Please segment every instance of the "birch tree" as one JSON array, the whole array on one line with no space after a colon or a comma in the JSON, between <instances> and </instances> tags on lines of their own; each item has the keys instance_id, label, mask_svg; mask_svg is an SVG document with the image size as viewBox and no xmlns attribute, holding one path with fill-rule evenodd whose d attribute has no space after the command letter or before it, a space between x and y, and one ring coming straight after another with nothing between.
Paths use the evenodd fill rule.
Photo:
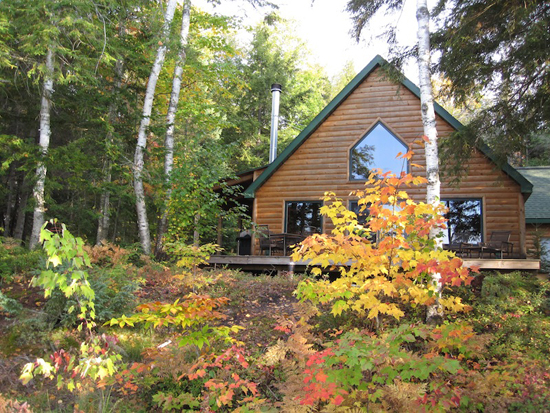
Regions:
<instances>
[{"instance_id":1,"label":"birch tree","mask_svg":"<svg viewBox=\"0 0 550 413\"><path fill-rule=\"evenodd\" d=\"M138 230L140 242L144 253L151 254L151 242L149 226L147 215L143 182L144 157L147 141L147 136L153 104L156 86L166 55L169 36L170 26L174 16L177 0L169 0L167 4L165 13L161 39L159 45L149 78L144 99L144 102L134 158L133 172L134 180L134 190L136 198L136 206Z\"/></svg>"},{"instance_id":2,"label":"birch tree","mask_svg":"<svg viewBox=\"0 0 550 413\"><path fill-rule=\"evenodd\" d=\"M186 49L188 42L190 23L190 16L191 0L184 1L182 13L182 21L179 40L179 52L176 59L173 76L171 94L166 118L165 149L164 174L165 180L166 192L158 227L155 253L157 254L162 250L164 234L166 233L168 218L168 205L170 201L172 192L171 183L171 174L173 169L174 155L174 135L176 115L179 101L182 80L183 70L186 60Z\"/></svg>"},{"instance_id":3,"label":"birch tree","mask_svg":"<svg viewBox=\"0 0 550 413\"><path fill-rule=\"evenodd\" d=\"M50 122L50 116L51 98L54 91L54 82L53 78L54 68L54 60L52 48L50 46L47 51L45 62L45 70L41 100L39 145L41 153L41 158L39 161L36 172L36 182L33 191L35 203L33 214L33 220L32 231L29 243L29 248L33 248L38 244L41 228L44 223L45 203L45 184L47 169L45 162L49 147L51 131Z\"/></svg>"},{"instance_id":4,"label":"birch tree","mask_svg":"<svg viewBox=\"0 0 550 413\"><path fill-rule=\"evenodd\" d=\"M439 170L438 137L434 107L430 68L430 36L429 25L430 15L426 0L417 0L416 16L418 24L418 56L419 80L422 120L424 133L427 187L427 203L437 206L440 201L440 185ZM438 322L442 315L442 307L439 301L441 293L440 273L433 273L432 277L436 287L436 304L427 308L427 322ZM437 248L442 248L443 237L438 237L440 230L435 227L430 235L435 241Z\"/></svg>"},{"instance_id":5,"label":"birch tree","mask_svg":"<svg viewBox=\"0 0 550 413\"><path fill-rule=\"evenodd\" d=\"M419 81L421 108L421 114L423 126L426 165L427 189L426 200L428 204L437 205L440 201L440 189L438 143L430 68L430 34L429 27L430 15L426 0L417 0L416 7L416 17L418 26L417 35L418 42L417 47L417 60L419 72ZM384 7L389 11L396 11L403 8L405 0L350 0L347 5L347 10L352 12L355 25L354 34L359 40L362 28ZM442 314L442 308L439 302L441 291L440 274L433 273L432 278L436 288L436 304L428 308L427 322L438 322ZM436 229L430 234L435 243L436 248L442 247L442 238L438 236L440 232ZM390 27L386 34L390 39L390 44L394 44L395 38L395 27Z\"/></svg>"}]
</instances>

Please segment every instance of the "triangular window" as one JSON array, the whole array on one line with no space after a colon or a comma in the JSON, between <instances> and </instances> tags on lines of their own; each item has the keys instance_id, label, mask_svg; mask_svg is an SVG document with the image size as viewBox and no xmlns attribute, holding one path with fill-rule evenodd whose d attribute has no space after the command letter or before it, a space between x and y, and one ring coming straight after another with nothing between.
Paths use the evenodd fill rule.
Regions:
<instances>
[{"instance_id":1,"label":"triangular window","mask_svg":"<svg viewBox=\"0 0 550 413\"><path fill-rule=\"evenodd\" d=\"M395 158L400 152L404 153L408 152L408 147L385 126L379 121L375 126L368 131L363 138L356 143L350 150L350 180L366 180L373 169L381 169L383 173L390 171L398 175L402 171L408 172L408 165L407 160Z\"/></svg>"}]
</instances>

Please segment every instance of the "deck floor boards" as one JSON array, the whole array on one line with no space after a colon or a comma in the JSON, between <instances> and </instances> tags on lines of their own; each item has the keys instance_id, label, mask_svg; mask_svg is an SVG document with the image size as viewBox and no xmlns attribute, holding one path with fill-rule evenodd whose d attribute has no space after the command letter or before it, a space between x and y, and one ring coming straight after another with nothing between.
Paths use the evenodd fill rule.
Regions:
<instances>
[{"instance_id":1,"label":"deck floor boards","mask_svg":"<svg viewBox=\"0 0 550 413\"><path fill-rule=\"evenodd\" d=\"M304 271L309 262L301 261L293 262L289 256L223 256L219 255L210 257L209 264L212 266L226 266L234 268L239 268L243 270L251 270L256 271L264 269L271 270ZM540 268L540 261L535 259L463 259L464 266L469 268L475 266L482 270L504 270L511 271L515 270L528 271L538 271Z\"/></svg>"}]
</instances>

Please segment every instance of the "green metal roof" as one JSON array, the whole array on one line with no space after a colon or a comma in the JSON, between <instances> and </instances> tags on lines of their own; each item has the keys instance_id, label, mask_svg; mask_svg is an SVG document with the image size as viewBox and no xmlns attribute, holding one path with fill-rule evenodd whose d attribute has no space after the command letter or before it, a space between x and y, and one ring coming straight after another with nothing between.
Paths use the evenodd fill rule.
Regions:
<instances>
[{"instance_id":1,"label":"green metal roof","mask_svg":"<svg viewBox=\"0 0 550 413\"><path fill-rule=\"evenodd\" d=\"M389 63L378 54L366 67L351 80L348 84L310 123L264 171L244 192L244 196L248 198L254 198L256 190L262 186L273 174L321 125L370 74L377 68ZM531 183L506 162L504 165L500 165L501 169L520 185L522 193L530 194L533 187ZM434 101L434 108L436 113L453 127L458 130L464 127L462 124L439 104ZM420 99L420 88L404 76L400 83ZM478 145L479 150L495 163L495 157L487 145Z\"/></svg>"},{"instance_id":2,"label":"green metal roof","mask_svg":"<svg viewBox=\"0 0 550 413\"><path fill-rule=\"evenodd\" d=\"M536 224L537 223L550 223L550 166L543 166L541 167L528 167L518 168L518 172L520 173L532 183L534 187L532 194L526 202L525 207L526 223Z\"/></svg>"}]
</instances>

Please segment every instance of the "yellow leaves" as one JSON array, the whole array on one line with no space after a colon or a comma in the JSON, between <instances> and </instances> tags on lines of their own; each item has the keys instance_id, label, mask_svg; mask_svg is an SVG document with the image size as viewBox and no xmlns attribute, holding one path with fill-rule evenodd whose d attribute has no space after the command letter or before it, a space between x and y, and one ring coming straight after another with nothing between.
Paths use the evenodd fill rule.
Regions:
<instances>
[{"instance_id":1,"label":"yellow leaves","mask_svg":"<svg viewBox=\"0 0 550 413\"><path fill-rule=\"evenodd\" d=\"M336 316L340 315L341 313L349 308L349 304L346 301L342 300L338 300L333 304L332 308L331 313Z\"/></svg>"},{"instance_id":2,"label":"yellow leaves","mask_svg":"<svg viewBox=\"0 0 550 413\"><path fill-rule=\"evenodd\" d=\"M448 312L449 311L456 313L459 312L466 312L470 310L472 308L469 306L465 305L462 301L460 297L442 297L441 299L440 297L440 302Z\"/></svg>"},{"instance_id":3,"label":"yellow leaves","mask_svg":"<svg viewBox=\"0 0 550 413\"><path fill-rule=\"evenodd\" d=\"M58 267L56 266L61 265L62 261L60 257L57 255L52 255L48 258L47 263L49 264L51 263L53 267Z\"/></svg>"},{"instance_id":4,"label":"yellow leaves","mask_svg":"<svg viewBox=\"0 0 550 413\"><path fill-rule=\"evenodd\" d=\"M334 229L331 235L321 234L308 238L292 256L293 260L309 260L314 275L322 275L322 268L330 268L338 263L347 265L339 268L342 277L331 283L324 281L313 281L300 284L297 295L301 299L309 299L316 303L331 303L331 314L338 315L350 310L373 319L382 315L398 319L404 316L407 306L428 306L434 304L437 294L435 287L426 282L426 277L436 273L441 274L441 284L458 285L469 280L468 272L462 266L462 261L447 251L436 249L434 241L429 238L431 229L444 227L443 208L438 204L415 203L401 187L425 184L427 179L406 174L399 176L379 172L378 176L371 174L364 189L349 194L358 198L357 203L362 210L367 210L368 220L359 226L356 214L346 208L347 202L337 199L333 193L325 193L322 213L333 221ZM465 307L460 300L450 296L441 303L450 311L462 311Z\"/></svg>"}]
</instances>

